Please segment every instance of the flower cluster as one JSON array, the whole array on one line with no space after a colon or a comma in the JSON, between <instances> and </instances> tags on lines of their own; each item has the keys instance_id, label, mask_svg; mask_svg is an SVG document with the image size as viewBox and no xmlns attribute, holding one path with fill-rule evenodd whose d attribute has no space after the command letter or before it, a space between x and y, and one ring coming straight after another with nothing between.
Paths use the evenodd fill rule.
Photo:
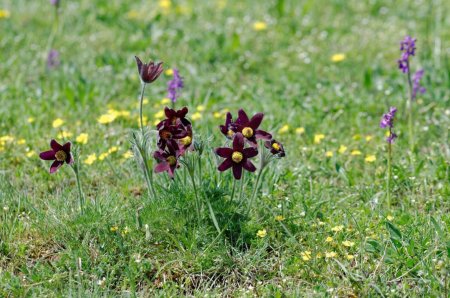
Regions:
<instances>
[{"instance_id":1,"label":"flower cluster","mask_svg":"<svg viewBox=\"0 0 450 298\"><path fill-rule=\"evenodd\" d=\"M422 79L424 74L424 70L422 69L416 72L413 77L413 84L412 93L411 95L413 100L415 100L418 92L423 93L421 94L425 93L426 90L427 89L420 85L421 78Z\"/></svg>"},{"instance_id":2,"label":"flower cluster","mask_svg":"<svg viewBox=\"0 0 450 298\"><path fill-rule=\"evenodd\" d=\"M401 69L403 73L407 73L409 69L409 57L415 55L416 46L415 45L416 39L411 37L412 36L406 36L403 41L400 42L400 49L402 52L401 58L398 61L399 69Z\"/></svg>"},{"instance_id":3,"label":"flower cluster","mask_svg":"<svg viewBox=\"0 0 450 298\"><path fill-rule=\"evenodd\" d=\"M173 69L173 78L172 80L168 82L168 97L174 104L176 101L178 96L177 92L184 87L183 79L182 78L179 74L179 73L178 69Z\"/></svg>"},{"instance_id":4,"label":"flower cluster","mask_svg":"<svg viewBox=\"0 0 450 298\"><path fill-rule=\"evenodd\" d=\"M282 144L273 139L271 134L258 128L262 122L264 115L263 113L257 113L250 119L244 110L240 109L238 112L238 118L234 122L231 113L227 112L225 124L220 126L220 130L225 137L233 140L232 147L221 147L216 149L216 154L225 159L218 167L218 171L224 171L230 168L232 168L234 178L238 180L241 179L243 169L252 172L256 171L256 168L250 160L252 158L258 155L258 146L257 141L261 140L265 141L265 147L269 149L273 156L284 157L285 153L284 148ZM245 147L246 142L250 146L246 148Z\"/></svg>"},{"instance_id":5,"label":"flower cluster","mask_svg":"<svg viewBox=\"0 0 450 298\"><path fill-rule=\"evenodd\" d=\"M380 122L380 127L383 128L389 128L389 135L386 139L386 140L388 143L392 143L397 137L397 135L392 131L394 124L394 118L397 111L397 108L393 107L391 107L388 113L385 114L384 113Z\"/></svg>"},{"instance_id":6,"label":"flower cluster","mask_svg":"<svg viewBox=\"0 0 450 298\"><path fill-rule=\"evenodd\" d=\"M186 117L189 108L185 107L180 110L176 110L166 107L164 111L166 118L157 124L158 136L158 149L153 155L158 163L155 167L154 172L159 173L167 171L170 177L173 178L175 170L179 167L179 158L188 150L192 150L193 139L192 126L190 122Z\"/></svg>"}]
</instances>

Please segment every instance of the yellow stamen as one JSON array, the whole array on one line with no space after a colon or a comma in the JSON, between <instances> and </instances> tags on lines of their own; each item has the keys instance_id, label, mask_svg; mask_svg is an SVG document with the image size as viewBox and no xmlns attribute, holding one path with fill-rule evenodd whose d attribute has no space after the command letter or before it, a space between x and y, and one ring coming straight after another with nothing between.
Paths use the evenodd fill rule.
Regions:
<instances>
[{"instance_id":1,"label":"yellow stamen","mask_svg":"<svg viewBox=\"0 0 450 298\"><path fill-rule=\"evenodd\" d=\"M244 137L249 138L253 136L253 132L254 133L252 128L250 127L247 127L243 128L242 132L243 136L246 136Z\"/></svg>"},{"instance_id":2,"label":"yellow stamen","mask_svg":"<svg viewBox=\"0 0 450 298\"><path fill-rule=\"evenodd\" d=\"M192 142L192 138L190 136L186 136L186 137L180 139L180 143L185 146L187 146L191 144Z\"/></svg>"},{"instance_id":3,"label":"yellow stamen","mask_svg":"<svg viewBox=\"0 0 450 298\"><path fill-rule=\"evenodd\" d=\"M176 158L174 156L170 156L166 158L166 160L169 164L170 165L172 166L176 164Z\"/></svg>"},{"instance_id":4,"label":"yellow stamen","mask_svg":"<svg viewBox=\"0 0 450 298\"><path fill-rule=\"evenodd\" d=\"M55 153L55 157L57 161L65 161L67 157L66 153L62 150L60 150Z\"/></svg>"},{"instance_id":5,"label":"yellow stamen","mask_svg":"<svg viewBox=\"0 0 450 298\"><path fill-rule=\"evenodd\" d=\"M235 151L235 153L234 151L232 155L232 159L235 163L239 163L241 162L243 158L243 154L240 152Z\"/></svg>"},{"instance_id":6,"label":"yellow stamen","mask_svg":"<svg viewBox=\"0 0 450 298\"><path fill-rule=\"evenodd\" d=\"M230 138L231 137L234 135L234 130L233 132L230 128L230 130L228 130L227 134Z\"/></svg>"},{"instance_id":7,"label":"yellow stamen","mask_svg":"<svg viewBox=\"0 0 450 298\"><path fill-rule=\"evenodd\" d=\"M273 143L272 146L273 149L277 151L279 151L281 148L279 144L277 143Z\"/></svg>"}]
</instances>

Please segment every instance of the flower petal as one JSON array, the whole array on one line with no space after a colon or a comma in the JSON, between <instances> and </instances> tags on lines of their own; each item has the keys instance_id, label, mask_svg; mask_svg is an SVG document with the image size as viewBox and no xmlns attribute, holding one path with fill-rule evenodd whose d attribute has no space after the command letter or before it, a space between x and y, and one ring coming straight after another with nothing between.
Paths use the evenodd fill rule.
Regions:
<instances>
[{"instance_id":1,"label":"flower petal","mask_svg":"<svg viewBox=\"0 0 450 298\"><path fill-rule=\"evenodd\" d=\"M246 159L242 164L242 165L247 171L254 172L256 171L256 167L254 165L250 160Z\"/></svg>"},{"instance_id":2,"label":"flower petal","mask_svg":"<svg viewBox=\"0 0 450 298\"><path fill-rule=\"evenodd\" d=\"M216 151L217 155L221 156L219 157L227 158L231 156L233 152L233 149L231 148L223 147L221 148L217 148Z\"/></svg>"},{"instance_id":3,"label":"flower petal","mask_svg":"<svg viewBox=\"0 0 450 298\"><path fill-rule=\"evenodd\" d=\"M71 142L69 142L65 143L62 147L62 148L68 156L69 155L70 155L71 146Z\"/></svg>"},{"instance_id":4,"label":"flower petal","mask_svg":"<svg viewBox=\"0 0 450 298\"><path fill-rule=\"evenodd\" d=\"M74 163L74 159L72 154L70 153L69 153L66 159L66 163L68 164L72 164Z\"/></svg>"},{"instance_id":5,"label":"flower petal","mask_svg":"<svg viewBox=\"0 0 450 298\"><path fill-rule=\"evenodd\" d=\"M63 149L62 147L56 140L52 139L50 143L50 147L52 148L54 152L56 152Z\"/></svg>"},{"instance_id":6,"label":"flower petal","mask_svg":"<svg viewBox=\"0 0 450 298\"><path fill-rule=\"evenodd\" d=\"M232 160L230 159L232 158L228 158L226 159L219 165L218 170L220 171L224 171L230 168L233 164Z\"/></svg>"},{"instance_id":7,"label":"flower petal","mask_svg":"<svg viewBox=\"0 0 450 298\"><path fill-rule=\"evenodd\" d=\"M141 74L142 65L144 64L142 62L136 55L135 58L137 65L139 74Z\"/></svg>"},{"instance_id":8,"label":"flower petal","mask_svg":"<svg viewBox=\"0 0 450 298\"><path fill-rule=\"evenodd\" d=\"M243 153L245 157L250 158L254 157L258 155L258 150L256 148L252 147L248 148L243 149Z\"/></svg>"},{"instance_id":9,"label":"flower petal","mask_svg":"<svg viewBox=\"0 0 450 298\"><path fill-rule=\"evenodd\" d=\"M272 136L271 134L265 131L261 130L257 130L256 129L255 134L256 139L271 140Z\"/></svg>"},{"instance_id":10,"label":"flower petal","mask_svg":"<svg viewBox=\"0 0 450 298\"><path fill-rule=\"evenodd\" d=\"M155 174L156 173L160 173L165 171L169 171L170 167L170 165L166 162L162 162L158 164L157 164L154 169Z\"/></svg>"},{"instance_id":11,"label":"flower petal","mask_svg":"<svg viewBox=\"0 0 450 298\"><path fill-rule=\"evenodd\" d=\"M48 150L50 151L46 151L39 154L41 155L39 155L41 159L46 160L54 160L56 159L55 154L56 153L52 150Z\"/></svg>"},{"instance_id":12,"label":"flower petal","mask_svg":"<svg viewBox=\"0 0 450 298\"><path fill-rule=\"evenodd\" d=\"M56 172L63 164L65 162L55 160L52 164L50 168L50 174L52 174Z\"/></svg>"},{"instance_id":13,"label":"flower petal","mask_svg":"<svg viewBox=\"0 0 450 298\"><path fill-rule=\"evenodd\" d=\"M242 151L244 147L244 138L242 134L240 133L236 133L234 138L233 141L233 150L236 151Z\"/></svg>"},{"instance_id":14,"label":"flower petal","mask_svg":"<svg viewBox=\"0 0 450 298\"><path fill-rule=\"evenodd\" d=\"M235 178L235 179L240 180L242 175L242 164L239 164L233 163L233 174Z\"/></svg>"},{"instance_id":15,"label":"flower petal","mask_svg":"<svg viewBox=\"0 0 450 298\"><path fill-rule=\"evenodd\" d=\"M239 124L247 124L249 121L249 119L247 115L243 109L240 109L238 112L238 117L236 121Z\"/></svg>"},{"instance_id":16,"label":"flower petal","mask_svg":"<svg viewBox=\"0 0 450 298\"><path fill-rule=\"evenodd\" d=\"M263 119L264 115L263 113L256 113L251 119L249 123L249 127L250 127L254 130L256 130L260 125Z\"/></svg>"}]
</instances>

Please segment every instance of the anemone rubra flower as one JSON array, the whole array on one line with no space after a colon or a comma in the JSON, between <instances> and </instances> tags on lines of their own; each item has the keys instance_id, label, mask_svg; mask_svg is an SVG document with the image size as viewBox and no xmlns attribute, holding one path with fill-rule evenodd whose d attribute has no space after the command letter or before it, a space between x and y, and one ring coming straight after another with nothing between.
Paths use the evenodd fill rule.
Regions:
<instances>
[{"instance_id":1,"label":"anemone rubra flower","mask_svg":"<svg viewBox=\"0 0 450 298\"><path fill-rule=\"evenodd\" d=\"M178 145L173 141L168 142L165 150L160 149L154 153L154 157L158 162L154 169L155 173L159 173L167 171L170 177L173 178L175 171L179 166L178 160L180 156L185 152L177 146Z\"/></svg>"},{"instance_id":2,"label":"anemone rubra flower","mask_svg":"<svg viewBox=\"0 0 450 298\"><path fill-rule=\"evenodd\" d=\"M61 145L53 139L50 143L51 150L42 152L39 154L40 158L44 160L54 160L50 168L50 174L55 173L64 163L71 164L74 162L73 157L71 153L71 144L72 143L68 142L63 145Z\"/></svg>"},{"instance_id":3,"label":"anemone rubra flower","mask_svg":"<svg viewBox=\"0 0 450 298\"><path fill-rule=\"evenodd\" d=\"M225 125L220 125L220 130L224 136L230 139L233 137L236 131L236 126L233 121L232 118L232 116L230 112L229 111L226 115Z\"/></svg>"},{"instance_id":4,"label":"anemone rubra flower","mask_svg":"<svg viewBox=\"0 0 450 298\"><path fill-rule=\"evenodd\" d=\"M220 171L224 171L232 167L233 174L236 180L241 179L242 173L243 168L248 171L253 172L257 169L249 159L256 156L258 153L257 149L253 147L244 148L244 136L240 133L236 133L236 134L233 140L233 144L232 148L225 147L217 148L216 153L221 157L226 159L219 165L218 170Z\"/></svg>"},{"instance_id":5,"label":"anemone rubra flower","mask_svg":"<svg viewBox=\"0 0 450 298\"><path fill-rule=\"evenodd\" d=\"M263 119L264 115L263 113L258 113L254 115L250 120L247 115L243 109L238 110L238 118L236 121L236 132L240 132L249 142L253 146L257 146L256 140L260 139L265 140L269 140L272 138L271 134L265 131L258 129Z\"/></svg>"},{"instance_id":6,"label":"anemone rubra flower","mask_svg":"<svg viewBox=\"0 0 450 298\"><path fill-rule=\"evenodd\" d=\"M265 143L265 147L269 149L272 154L277 156L280 157L284 157L285 155L285 151L283 145L279 142L273 139L269 141L266 141Z\"/></svg>"},{"instance_id":7,"label":"anemone rubra flower","mask_svg":"<svg viewBox=\"0 0 450 298\"><path fill-rule=\"evenodd\" d=\"M176 125L164 125L159 128L159 135L158 146L160 149L164 149L167 143L171 140L178 140L184 138L188 136L188 132L184 126L180 124Z\"/></svg>"},{"instance_id":8,"label":"anemone rubra flower","mask_svg":"<svg viewBox=\"0 0 450 298\"><path fill-rule=\"evenodd\" d=\"M185 126L190 126L191 122L185 118L188 112L188 108L186 107L181 108L183 109L177 110L171 109L167 107L166 106L164 110L166 118L166 119L157 124L157 128L158 130L164 125L173 125L182 124Z\"/></svg>"},{"instance_id":9,"label":"anemone rubra flower","mask_svg":"<svg viewBox=\"0 0 450 298\"><path fill-rule=\"evenodd\" d=\"M136 55L135 57L139 74L142 81L142 82L147 83L151 83L157 79L159 77L163 70L162 62L155 64L152 60L148 63L143 63Z\"/></svg>"}]
</instances>

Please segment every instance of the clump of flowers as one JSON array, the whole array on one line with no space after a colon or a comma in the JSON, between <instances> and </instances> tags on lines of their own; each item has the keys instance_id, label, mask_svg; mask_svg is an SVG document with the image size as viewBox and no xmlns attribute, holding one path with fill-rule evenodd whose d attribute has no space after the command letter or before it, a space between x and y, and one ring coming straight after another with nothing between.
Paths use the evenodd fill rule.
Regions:
<instances>
[{"instance_id":1,"label":"clump of flowers","mask_svg":"<svg viewBox=\"0 0 450 298\"><path fill-rule=\"evenodd\" d=\"M168 82L168 97L172 102L172 107L174 107L174 105L177 100L179 94L178 93L184 86L183 78L180 75L178 69L174 68L173 71L173 78L172 80Z\"/></svg>"},{"instance_id":2,"label":"clump of flowers","mask_svg":"<svg viewBox=\"0 0 450 298\"><path fill-rule=\"evenodd\" d=\"M383 114L383 115L380 122L380 128L388 128L389 130L389 134L386 140L388 144L387 171L386 191L387 199L388 206L390 207L390 188L391 172L392 150L392 144L397 137L397 135L393 132L394 122L395 115L397 111L397 107L391 107L388 112L388 113Z\"/></svg>"}]
</instances>

